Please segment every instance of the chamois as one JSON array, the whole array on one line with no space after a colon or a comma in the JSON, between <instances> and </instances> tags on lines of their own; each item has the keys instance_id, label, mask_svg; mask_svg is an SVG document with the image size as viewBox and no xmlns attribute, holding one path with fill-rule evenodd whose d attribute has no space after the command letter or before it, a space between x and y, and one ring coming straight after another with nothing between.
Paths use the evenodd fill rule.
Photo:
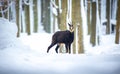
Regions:
<instances>
[{"instance_id":1,"label":"chamois","mask_svg":"<svg viewBox=\"0 0 120 74\"><path fill-rule=\"evenodd\" d=\"M66 52L67 54L69 50L69 55L71 52L71 43L73 42L74 38L74 29L73 25L72 25L68 23L69 27L69 30L63 31L58 31L55 33L54 34L52 37L52 42L50 46L48 47L47 52L48 53L51 47L53 47L56 43L57 45L55 49L56 53L58 53L58 48L59 48L61 43L64 43L65 44Z\"/></svg>"}]
</instances>

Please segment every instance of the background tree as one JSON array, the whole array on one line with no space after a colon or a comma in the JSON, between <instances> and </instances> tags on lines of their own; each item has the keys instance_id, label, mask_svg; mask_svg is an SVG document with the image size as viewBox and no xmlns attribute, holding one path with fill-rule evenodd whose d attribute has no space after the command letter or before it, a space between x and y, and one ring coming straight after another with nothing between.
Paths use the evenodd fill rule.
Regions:
<instances>
[{"instance_id":1,"label":"background tree","mask_svg":"<svg viewBox=\"0 0 120 74\"><path fill-rule=\"evenodd\" d=\"M2 17L8 19L9 19L9 5L10 1L6 0L0 0L0 17Z\"/></svg>"},{"instance_id":2,"label":"background tree","mask_svg":"<svg viewBox=\"0 0 120 74\"><path fill-rule=\"evenodd\" d=\"M35 0L33 1L34 7L33 5L34 15L34 32L38 32L38 15L37 4L37 0Z\"/></svg>"},{"instance_id":3,"label":"background tree","mask_svg":"<svg viewBox=\"0 0 120 74\"><path fill-rule=\"evenodd\" d=\"M51 29L50 24L50 0L43 0L41 1L42 9L41 15L43 16L41 16L42 20L41 20L43 27L44 25L44 30L49 33L50 33L50 27Z\"/></svg>"},{"instance_id":4,"label":"background tree","mask_svg":"<svg viewBox=\"0 0 120 74\"><path fill-rule=\"evenodd\" d=\"M78 10L77 14L79 14L79 16L77 16L78 21L77 19L76 21L78 22L77 28L78 26L78 53L81 54L79 53L84 53L84 49L83 40L83 27L82 22L81 9L81 0L80 1L79 3L78 1L76 5L79 7Z\"/></svg>"},{"instance_id":5,"label":"background tree","mask_svg":"<svg viewBox=\"0 0 120 74\"><path fill-rule=\"evenodd\" d=\"M119 1L115 0L111 0L111 33L115 33L115 28L116 22L114 22L116 19L117 7L117 2Z\"/></svg>"},{"instance_id":6,"label":"background tree","mask_svg":"<svg viewBox=\"0 0 120 74\"><path fill-rule=\"evenodd\" d=\"M96 14L97 12L96 17L96 45L100 45L101 41L100 42L101 38L101 0L97 0L96 3L97 3L97 7L96 11L97 9Z\"/></svg>"},{"instance_id":7,"label":"background tree","mask_svg":"<svg viewBox=\"0 0 120 74\"><path fill-rule=\"evenodd\" d=\"M110 34L110 30L111 26L110 21L111 17L110 12L110 7L111 9L110 5L110 1L112 0L106 0L106 17L107 21L106 28L106 34Z\"/></svg>"},{"instance_id":8,"label":"background tree","mask_svg":"<svg viewBox=\"0 0 120 74\"><path fill-rule=\"evenodd\" d=\"M90 42L92 45L93 46L97 45L96 44L96 2L94 2L96 1L92 2L92 15L91 19L92 17L91 22L91 29Z\"/></svg>"},{"instance_id":9,"label":"background tree","mask_svg":"<svg viewBox=\"0 0 120 74\"><path fill-rule=\"evenodd\" d=\"M90 33L91 29L90 31L91 27L90 29L91 23L91 18L90 20L91 14L91 0L87 0L87 24L88 28L87 26L88 30L88 35L90 35Z\"/></svg>"},{"instance_id":10,"label":"background tree","mask_svg":"<svg viewBox=\"0 0 120 74\"><path fill-rule=\"evenodd\" d=\"M26 31L29 36L31 33L31 29L30 26L31 28L30 23L30 14L29 10L30 12L29 4L29 0L25 2L25 15L26 27ZM27 5L27 3L28 3L28 4Z\"/></svg>"},{"instance_id":11,"label":"background tree","mask_svg":"<svg viewBox=\"0 0 120 74\"><path fill-rule=\"evenodd\" d=\"M101 25L101 0L98 0L98 9L99 15L100 23Z\"/></svg>"},{"instance_id":12,"label":"background tree","mask_svg":"<svg viewBox=\"0 0 120 74\"><path fill-rule=\"evenodd\" d=\"M20 37L20 28L19 17L20 17L19 14L19 0L17 0L16 3L16 22L18 31L17 32L17 37Z\"/></svg>"},{"instance_id":13,"label":"background tree","mask_svg":"<svg viewBox=\"0 0 120 74\"><path fill-rule=\"evenodd\" d=\"M76 15L79 16L76 14L76 10L78 10L78 6L77 8L76 3L79 1L75 0L72 0L72 22L74 26L74 36L73 49L73 54L76 54Z\"/></svg>"},{"instance_id":14,"label":"background tree","mask_svg":"<svg viewBox=\"0 0 120 74\"><path fill-rule=\"evenodd\" d=\"M117 17L117 21L116 30L116 34L115 43L118 44L119 44L120 40L120 0L118 0L118 4Z\"/></svg>"}]
</instances>

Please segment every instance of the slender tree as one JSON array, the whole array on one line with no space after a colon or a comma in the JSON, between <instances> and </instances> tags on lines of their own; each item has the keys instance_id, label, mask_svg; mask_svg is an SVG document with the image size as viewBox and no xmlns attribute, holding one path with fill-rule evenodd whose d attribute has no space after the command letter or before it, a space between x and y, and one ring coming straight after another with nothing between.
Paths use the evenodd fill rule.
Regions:
<instances>
[{"instance_id":1,"label":"slender tree","mask_svg":"<svg viewBox=\"0 0 120 74\"><path fill-rule=\"evenodd\" d=\"M81 54L79 53L84 53L84 49L83 40L83 28L82 21L81 10L81 0L80 1L80 2L77 2L77 6L80 7L80 8L78 8L77 14L80 15L76 18L78 19L77 22L79 23L77 27L78 27L78 53Z\"/></svg>"},{"instance_id":2,"label":"slender tree","mask_svg":"<svg viewBox=\"0 0 120 74\"><path fill-rule=\"evenodd\" d=\"M41 20L43 27L44 25L44 30L49 33L50 33L50 0L42 0L41 2L42 8L42 12L41 13L42 17L41 15L42 20Z\"/></svg>"},{"instance_id":3,"label":"slender tree","mask_svg":"<svg viewBox=\"0 0 120 74\"><path fill-rule=\"evenodd\" d=\"M78 16L76 13L76 9L78 12L78 8L76 7L76 3L79 1L76 0L72 0L72 22L74 26L74 36L73 49L73 54L76 54L76 23L75 23L77 19L76 18L76 14Z\"/></svg>"},{"instance_id":4,"label":"slender tree","mask_svg":"<svg viewBox=\"0 0 120 74\"><path fill-rule=\"evenodd\" d=\"M98 5L99 17L101 23L101 0L98 0Z\"/></svg>"},{"instance_id":5,"label":"slender tree","mask_svg":"<svg viewBox=\"0 0 120 74\"><path fill-rule=\"evenodd\" d=\"M90 42L92 45L93 46L97 45L96 44L96 2L94 2L96 1L92 2L92 13L91 26L91 31Z\"/></svg>"},{"instance_id":6,"label":"slender tree","mask_svg":"<svg viewBox=\"0 0 120 74\"><path fill-rule=\"evenodd\" d=\"M116 32L115 43L118 44L119 44L120 40L120 0L118 0L118 6L117 15L117 19Z\"/></svg>"},{"instance_id":7,"label":"slender tree","mask_svg":"<svg viewBox=\"0 0 120 74\"><path fill-rule=\"evenodd\" d=\"M4 12L5 18L8 19L9 19L9 1L7 0L5 0L4 3L5 8L3 8L8 10Z\"/></svg>"},{"instance_id":8,"label":"slender tree","mask_svg":"<svg viewBox=\"0 0 120 74\"><path fill-rule=\"evenodd\" d=\"M28 5L27 4L25 4L25 21L26 21L26 31L29 36L31 34L31 31L30 31L32 29L30 28L30 12L29 12L29 4ZM27 3L27 2L26 2ZM29 3L29 2L28 3Z\"/></svg>"},{"instance_id":9,"label":"slender tree","mask_svg":"<svg viewBox=\"0 0 120 74\"><path fill-rule=\"evenodd\" d=\"M37 11L38 13L37 8L37 0L35 0L33 1L34 7L33 6L34 14L34 30L32 31L37 32L38 32L38 15Z\"/></svg>"},{"instance_id":10,"label":"slender tree","mask_svg":"<svg viewBox=\"0 0 120 74\"><path fill-rule=\"evenodd\" d=\"M106 34L110 34L110 26L111 28L110 23L110 17L111 19L110 15L111 17L110 12L110 7L111 9L110 4L110 0L106 0L106 17L107 21L106 30Z\"/></svg>"},{"instance_id":11,"label":"slender tree","mask_svg":"<svg viewBox=\"0 0 120 74\"><path fill-rule=\"evenodd\" d=\"M37 0L37 9L38 17L37 15L38 19L38 31L41 30L39 29L43 27L40 27L41 23L41 0Z\"/></svg>"},{"instance_id":12,"label":"slender tree","mask_svg":"<svg viewBox=\"0 0 120 74\"><path fill-rule=\"evenodd\" d=\"M18 31L17 32L17 37L20 37L20 30L19 17L19 0L17 0L16 3L16 22Z\"/></svg>"},{"instance_id":13,"label":"slender tree","mask_svg":"<svg viewBox=\"0 0 120 74\"><path fill-rule=\"evenodd\" d=\"M90 18L91 14L90 16L91 6L91 1L89 0L87 2L87 20L88 30L88 34L89 36L91 29L90 31L91 27L90 29L91 22Z\"/></svg>"}]
</instances>

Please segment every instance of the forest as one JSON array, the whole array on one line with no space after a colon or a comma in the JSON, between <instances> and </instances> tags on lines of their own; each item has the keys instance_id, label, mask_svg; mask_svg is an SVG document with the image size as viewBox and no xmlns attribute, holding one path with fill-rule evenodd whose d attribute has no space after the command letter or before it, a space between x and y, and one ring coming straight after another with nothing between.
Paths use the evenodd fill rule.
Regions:
<instances>
[{"instance_id":1,"label":"forest","mask_svg":"<svg viewBox=\"0 0 120 74\"><path fill-rule=\"evenodd\" d=\"M0 74L120 74L120 38L120 0L0 0ZM52 48L50 47L51 41L55 43L55 39L51 37L55 34L56 38L57 37L61 37L63 38L58 40L60 40L64 39L64 40L68 39L68 41L73 41L71 45L71 54L67 53L66 46L65 44L57 44L56 48L59 48L58 53L58 54L54 51L56 51L55 47ZM47 48L51 48L49 54ZM71 36L69 33L73 33L72 34L72 39L70 38ZM60 34L56 34L57 33L62 33ZM68 48L70 48L69 45Z\"/></svg>"},{"instance_id":2,"label":"forest","mask_svg":"<svg viewBox=\"0 0 120 74\"><path fill-rule=\"evenodd\" d=\"M117 44L119 44L120 40L120 22L119 24L120 16L119 12L120 10L120 1L118 0L0 0L0 17L6 18L7 19L12 22L15 22L17 25L17 30L18 28L17 35L15 36L20 37L21 33L26 33L29 35L33 34L31 33L36 33L41 32L38 30L43 29L45 32L50 33L55 33L56 31L63 30L67 30L68 28L67 23L71 23L74 25L74 29L75 37L73 44L73 53L76 53L76 49L78 49L77 53L84 53L84 45L85 47L84 40L85 36L90 35L90 42L92 46L100 45L101 41L101 35L105 34L106 35L113 34L114 32L115 36L115 41L113 41ZM104 27L104 31L103 29Z\"/></svg>"}]
</instances>

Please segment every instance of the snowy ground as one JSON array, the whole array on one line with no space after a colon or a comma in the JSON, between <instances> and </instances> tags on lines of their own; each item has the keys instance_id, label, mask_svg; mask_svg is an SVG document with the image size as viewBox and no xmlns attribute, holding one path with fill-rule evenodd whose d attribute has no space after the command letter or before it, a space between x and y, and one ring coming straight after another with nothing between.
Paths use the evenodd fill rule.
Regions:
<instances>
[{"instance_id":1,"label":"snowy ground","mask_svg":"<svg viewBox=\"0 0 120 74\"><path fill-rule=\"evenodd\" d=\"M11 23L6 20L2 18L0 18L0 41L0 74L120 74L120 45L118 45L114 44L114 34L112 35L106 35L102 36L102 41L103 41L100 46L92 47L91 47L89 43L85 45L87 46L86 47L85 54L74 54L76 55L70 54L56 54L53 46L49 53L46 53L48 47L51 41L51 38L52 34L48 34L43 31L39 33L33 34L30 36L25 35L27 34L21 34L21 36L20 38L16 38L15 35L17 30L15 26L15 24Z\"/></svg>"}]
</instances>

